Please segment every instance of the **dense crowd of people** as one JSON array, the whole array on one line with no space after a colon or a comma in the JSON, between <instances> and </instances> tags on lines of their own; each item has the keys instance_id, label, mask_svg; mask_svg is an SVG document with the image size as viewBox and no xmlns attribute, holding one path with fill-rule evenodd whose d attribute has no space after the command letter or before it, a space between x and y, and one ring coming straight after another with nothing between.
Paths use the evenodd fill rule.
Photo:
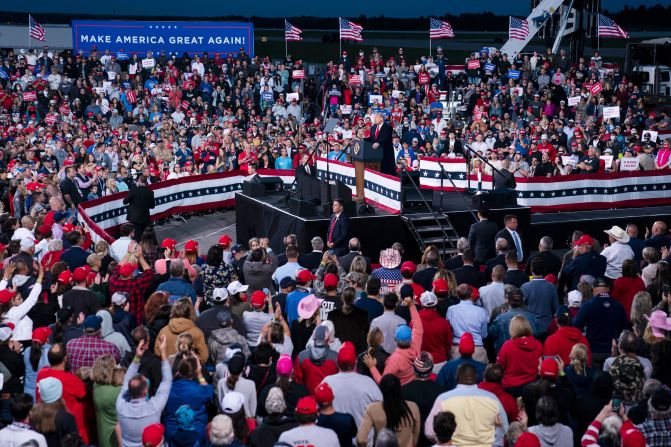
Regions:
<instances>
[{"instance_id":1,"label":"dense crowd of people","mask_svg":"<svg viewBox=\"0 0 671 447\"><path fill-rule=\"evenodd\" d=\"M489 220L484 208L454 257L444 260L436 247L427 247L419 263L407 258L398 242L374 259L362 255L362 242L348 232L337 200L328 233L311 239L312 252L300 253L295 235L286 235L284 253L274 253L265 234L238 245L226 235L210 248L193 241L157 240L155 229L130 218L113 244L93 240L76 219L80 203L124 191L137 197L147 184L194 174L263 168L295 169L313 164L309 152L339 160L352 138L366 135L379 115L392 126L395 157L413 163L421 156L462 157L468 146L516 176L601 172L600 154L612 153L615 170L621 157L639 157L641 169L661 169L669 166L670 146L639 137L645 130L664 131L670 117L646 115L640 92L616 69L605 69L598 52L589 60L569 61L565 52L527 55L514 62L499 54L472 54L479 66L454 75L441 52L411 64L402 53L384 57L378 52L328 63L317 78L293 79L293 72L305 68L301 60L275 61L245 54L168 57L165 53L121 61L107 50L86 55L44 50L3 54L0 81L0 185L4 212L0 217L0 317L0 424L0 446L325 446L349 445L403 446L669 446L671 421L671 348L669 230L660 220L641 238L635 225L607 230L607 247L594 236L575 232L571 249L559 258L549 237L540 240L537 251L520 238L516 216L507 216L502 229ZM603 119L603 107L620 105L620 120ZM491 169L473 156L472 169ZM334 130L324 131L328 118L338 118ZM577 106L567 106L568 97L581 96ZM455 109L445 100L455 97L460 105Z\"/></svg>"}]
</instances>

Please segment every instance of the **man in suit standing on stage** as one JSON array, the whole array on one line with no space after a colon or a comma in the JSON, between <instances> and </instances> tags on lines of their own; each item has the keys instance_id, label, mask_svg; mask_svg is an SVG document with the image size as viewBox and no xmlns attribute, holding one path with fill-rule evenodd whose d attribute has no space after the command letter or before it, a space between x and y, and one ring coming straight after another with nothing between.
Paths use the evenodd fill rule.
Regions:
<instances>
[{"instance_id":1,"label":"man in suit standing on stage","mask_svg":"<svg viewBox=\"0 0 671 447\"><path fill-rule=\"evenodd\" d=\"M343 199L337 198L333 200L332 209L333 214L331 216L327 236L327 246L329 250L333 250L337 256L341 256L347 252L347 244L349 232L349 219L344 210L344 204Z\"/></svg>"},{"instance_id":2,"label":"man in suit standing on stage","mask_svg":"<svg viewBox=\"0 0 671 447\"><path fill-rule=\"evenodd\" d=\"M514 215L506 215L504 218L504 222L505 228L499 231L496 235L496 239L502 238L508 240L508 249L515 249L517 253L518 262L522 262L525 255L521 238L517 230L518 228L518 218Z\"/></svg>"},{"instance_id":3,"label":"man in suit standing on stage","mask_svg":"<svg viewBox=\"0 0 671 447\"><path fill-rule=\"evenodd\" d=\"M127 207L127 220L134 225L134 239L139 243L143 233L150 221L150 209L155 208L154 192L147 187L146 182L146 177L141 174L136 183L136 187L132 189L122 201Z\"/></svg>"},{"instance_id":4,"label":"man in suit standing on stage","mask_svg":"<svg viewBox=\"0 0 671 447\"><path fill-rule=\"evenodd\" d=\"M479 222L471 225L468 237L469 245L473 251L476 265L484 264L489 259L494 257L495 253L495 242L498 226L493 222L489 221L489 210L483 207L478 210Z\"/></svg>"},{"instance_id":5,"label":"man in suit standing on stage","mask_svg":"<svg viewBox=\"0 0 671 447\"><path fill-rule=\"evenodd\" d=\"M371 129L370 135L367 140L373 144L373 148L377 150L382 150L383 153L380 172L389 175L396 175L396 166L394 158L394 152L392 138L392 129L390 125L384 122L384 118L382 114L378 112L373 114L374 124Z\"/></svg>"},{"instance_id":6,"label":"man in suit standing on stage","mask_svg":"<svg viewBox=\"0 0 671 447\"><path fill-rule=\"evenodd\" d=\"M310 157L309 153L304 153L301 157L299 165L296 168L296 174L302 174L315 177L316 171L309 163Z\"/></svg>"}]
</instances>

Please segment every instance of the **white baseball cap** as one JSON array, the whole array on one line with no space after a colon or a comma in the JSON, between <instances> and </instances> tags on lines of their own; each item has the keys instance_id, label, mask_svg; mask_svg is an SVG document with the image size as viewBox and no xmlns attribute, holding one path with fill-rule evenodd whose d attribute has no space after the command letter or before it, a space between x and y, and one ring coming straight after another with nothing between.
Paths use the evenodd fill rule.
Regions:
<instances>
[{"instance_id":1,"label":"white baseball cap","mask_svg":"<svg viewBox=\"0 0 671 447\"><path fill-rule=\"evenodd\" d=\"M421 305L424 307L431 307L435 306L438 302L438 300L436 294L431 291L426 291L421 294L420 299Z\"/></svg>"},{"instance_id":2,"label":"white baseball cap","mask_svg":"<svg viewBox=\"0 0 671 447\"><path fill-rule=\"evenodd\" d=\"M244 285L238 281L233 281L227 286L227 290L229 294L233 295L238 293L247 291L249 286L248 285Z\"/></svg>"}]
</instances>

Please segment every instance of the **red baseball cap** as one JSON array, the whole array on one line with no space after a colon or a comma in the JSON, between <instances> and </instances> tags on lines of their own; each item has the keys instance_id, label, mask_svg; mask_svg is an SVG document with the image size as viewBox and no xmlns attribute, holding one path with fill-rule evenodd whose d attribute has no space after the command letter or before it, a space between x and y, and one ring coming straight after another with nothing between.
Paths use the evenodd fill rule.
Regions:
<instances>
[{"instance_id":1,"label":"red baseball cap","mask_svg":"<svg viewBox=\"0 0 671 447\"><path fill-rule=\"evenodd\" d=\"M184 246L184 250L187 252L197 252L198 250L198 242L197 242L193 240L188 240L185 244Z\"/></svg>"},{"instance_id":2,"label":"red baseball cap","mask_svg":"<svg viewBox=\"0 0 671 447\"><path fill-rule=\"evenodd\" d=\"M310 270L304 269L299 271L296 274L296 281L300 284L305 284L309 281L315 279L315 277Z\"/></svg>"},{"instance_id":3,"label":"red baseball cap","mask_svg":"<svg viewBox=\"0 0 671 447\"><path fill-rule=\"evenodd\" d=\"M559 369L557 361L553 358L547 358L542 361L540 371L540 376L544 378L550 378L554 379L558 377L559 373Z\"/></svg>"},{"instance_id":4,"label":"red baseball cap","mask_svg":"<svg viewBox=\"0 0 671 447\"><path fill-rule=\"evenodd\" d=\"M467 332L467 333L462 334L459 344L459 353L462 355L471 355L475 352L475 347L474 340L472 334Z\"/></svg>"},{"instance_id":5,"label":"red baseball cap","mask_svg":"<svg viewBox=\"0 0 671 447\"><path fill-rule=\"evenodd\" d=\"M329 404L333 402L334 398L334 394L332 388L325 382L321 382L316 388L314 392L314 396L317 403L321 405Z\"/></svg>"},{"instance_id":6,"label":"red baseball cap","mask_svg":"<svg viewBox=\"0 0 671 447\"><path fill-rule=\"evenodd\" d=\"M410 261L406 261L401 264L401 269L400 267L401 272L405 271L409 271L413 274L416 272L417 268L416 264L414 262Z\"/></svg>"},{"instance_id":7,"label":"red baseball cap","mask_svg":"<svg viewBox=\"0 0 671 447\"><path fill-rule=\"evenodd\" d=\"M46 327L40 327L33 330L32 335L32 341L36 341L43 345L47 343L48 339L52 332L50 328L45 326Z\"/></svg>"},{"instance_id":8,"label":"red baseball cap","mask_svg":"<svg viewBox=\"0 0 671 447\"><path fill-rule=\"evenodd\" d=\"M323 281L323 285L325 289L333 289L337 288L337 287L339 280L337 276L335 274L331 273L327 273L324 277Z\"/></svg>"},{"instance_id":9,"label":"red baseball cap","mask_svg":"<svg viewBox=\"0 0 671 447\"><path fill-rule=\"evenodd\" d=\"M10 300L16 296L16 292L14 292L8 289L4 289L0 291L0 304L5 304L10 301Z\"/></svg>"},{"instance_id":10,"label":"red baseball cap","mask_svg":"<svg viewBox=\"0 0 671 447\"><path fill-rule=\"evenodd\" d=\"M254 308L258 308L263 307L264 304L266 299L266 294L262 291L258 291L258 290L253 293L252 294L250 300L251 304Z\"/></svg>"},{"instance_id":11,"label":"red baseball cap","mask_svg":"<svg viewBox=\"0 0 671 447\"><path fill-rule=\"evenodd\" d=\"M171 238L165 238L162 242L161 244L161 248L165 249L167 248L172 249L174 250L177 244L177 241Z\"/></svg>"},{"instance_id":12,"label":"red baseball cap","mask_svg":"<svg viewBox=\"0 0 671 447\"><path fill-rule=\"evenodd\" d=\"M163 442L164 438L164 434L165 430L163 425L159 423L149 425L144 428L142 435L142 443L143 447L158 447Z\"/></svg>"},{"instance_id":13,"label":"red baseball cap","mask_svg":"<svg viewBox=\"0 0 671 447\"><path fill-rule=\"evenodd\" d=\"M126 277L131 276L137 267L137 264L127 263L120 266L119 271L121 275Z\"/></svg>"},{"instance_id":14,"label":"red baseball cap","mask_svg":"<svg viewBox=\"0 0 671 447\"><path fill-rule=\"evenodd\" d=\"M233 241L228 235L224 234L219 239L218 244L223 247L228 248Z\"/></svg>"},{"instance_id":15,"label":"red baseball cap","mask_svg":"<svg viewBox=\"0 0 671 447\"><path fill-rule=\"evenodd\" d=\"M449 285L447 280L442 278L439 278L434 280L432 284L433 286L433 292L437 294L446 293L450 292L449 291Z\"/></svg>"},{"instance_id":16,"label":"red baseball cap","mask_svg":"<svg viewBox=\"0 0 671 447\"><path fill-rule=\"evenodd\" d=\"M59 274L57 281L58 282L62 284L69 284L72 280L72 274L69 270L65 270Z\"/></svg>"},{"instance_id":17,"label":"red baseball cap","mask_svg":"<svg viewBox=\"0 0 671 447\"><path fill-rule=\"evenodd\" d=\"M76 282L82 282L86 280L88 276L88 270L83 267L79 267L74 270L74 271L72 275L73 280ZM125 275L123 276L127 276L129 275Z\"/></svg>"},{"instance_id":18,"label":"red baseball cap","mask_svg":"<svg viewBox=\"0 0 671 447\"><path fill-rule=\"evenodd\" d=\"M318 411L317 402L313 396L307 396L300 399L297 403L295 411L298 414L307 415L312 414L316 414Z\"/></svg>"},{"instance_id":19,"label":"red baseball cap","mask_svg":"<svg viewBox=\"0 0 671 447\"><path fill-rule=\"evenodd\" d=\"M645 437L643 435L630 421L625 421L620 429L620 433L622 442L622 447L645 447L647 446Z\"/></svg>"},{"instance_id":20,"label":"red baseball cap","mask_svg":"<svg viewBox=\"0 0 671 447\"><path fill-rule=\"evenodd\" d=\"M357 355L356 350L354 346L351 342L347 341L342 346L340 350L338 351L337 360L338 365L349 366L353 366L356 362Z\"/></svg>"},{"instance_id":21,"label":"red baseball cap","mask_svg":"<svg viewBox=\"0 0 671 447\"><path fill-rule=\"evenodd\" d=\"M586 234L584 234L577 240L573 243L573 246L587 245L591 246L595 243L592 237Z\"/></svg>"}]
</instances>

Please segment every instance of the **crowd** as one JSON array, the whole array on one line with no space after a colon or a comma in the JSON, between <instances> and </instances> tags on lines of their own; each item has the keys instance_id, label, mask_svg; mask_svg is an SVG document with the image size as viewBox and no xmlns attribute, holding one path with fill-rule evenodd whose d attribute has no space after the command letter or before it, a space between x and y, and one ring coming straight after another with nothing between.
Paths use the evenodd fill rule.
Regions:
<instances>
[{"instance_id":1,"label":"crowd","mask_svg":"<svg viewBox=\"0 0 671 447\"><path fill-rule=\"evenodd\" d=\"M535 255L517 232L517 218L507 215L503 230L490 221L485 208L455 257L443 260L435 247L428 247L416 264L397 243L372 260L362 254L362 241L340 229L342 208L336 203L329 233L311 239L313 251L300 254L295 236L286 235L284 253L274 253L263 234L239 246L226 235L210 248L188 240L180 250L175 239L158 240L152 226L124 224L113 244L93 240L77 222L79 203L126 190L135 195L145 184L201 173L310 166L309 152L339 159L353 136L365 135L377 111L393 126L396 159L463 155L466 144L517 176L576 172L560 156L574 157L578 172L600 172L599 154L612 152L615 167L620 156L638 156L642 170L668 167L671 148L638 138L643 130L664 130L670 118L646 115L639 90L616 70L604 70L600 55L571 63L565 53L524 56L522 61L508 61L504 54L474 54L480 65L457 76L447 69L442 50L411 65L402 54L343 56L323 69L319 78L292 79L293 71L305 68L299 59L279 62L245 54L171 57L161 54L121 61L105 50L86 55L44 50L2 54L0 187L4 213L0 217L0 317L0 424L0 445L15 446L318 446L356 445L403 446L668 446L671 442L671 347L669 233L665 223L657 221L643 239L634 225L609 229L607 247L590 235L575 232L571 249L559 259L550 238L542 238ZM445 91L454 92L463 107L443 113ZM603 107L620 104L620 121L603 120ZM326 119L337 118L337 127L327 133ZM578 106L567 107L567 98L580 95ZM508 79L509 70L520 70L520 80ZM597 81L603 86L596 96L590 92ZM488 169L472 158L473 169Z\"/></svg>"}]
</instances>

